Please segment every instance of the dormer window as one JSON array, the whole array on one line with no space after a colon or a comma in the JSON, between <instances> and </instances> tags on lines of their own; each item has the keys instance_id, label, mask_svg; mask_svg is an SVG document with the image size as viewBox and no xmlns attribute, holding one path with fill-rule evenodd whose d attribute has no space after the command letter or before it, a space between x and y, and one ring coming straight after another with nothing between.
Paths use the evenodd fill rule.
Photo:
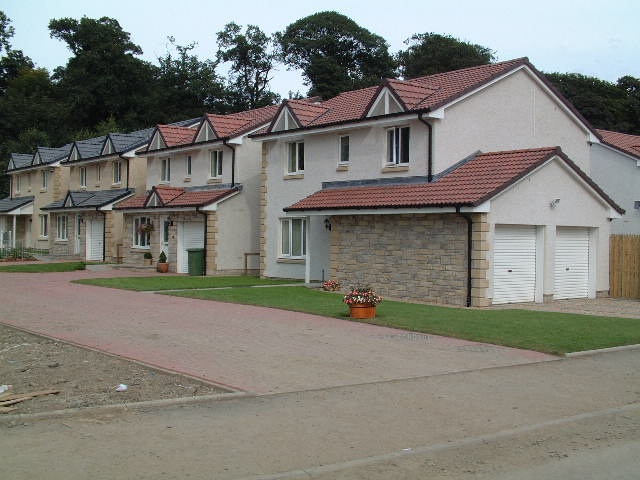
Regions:
<instances>
[{"instance_id":1,"label":"dormer window","mask_svg":"<svg viewBox=\"0 0 640 480\"><path fill-rule=\"evenodd\" d=\"M387 163L391 165L405 165L409 163L409 149L410 127L395 127L387 130Z\"/></svg>"},{"instance_id":2,"label":"dormer window","mask_svg":"<svg viewBox=\"0 0 640 480\"><path fill-rule=\"evenodd\" d=\"M161 160L161 182L170 182L171 168L171 162L170 158L166 158Z\"/></svg>"}]
</instances>

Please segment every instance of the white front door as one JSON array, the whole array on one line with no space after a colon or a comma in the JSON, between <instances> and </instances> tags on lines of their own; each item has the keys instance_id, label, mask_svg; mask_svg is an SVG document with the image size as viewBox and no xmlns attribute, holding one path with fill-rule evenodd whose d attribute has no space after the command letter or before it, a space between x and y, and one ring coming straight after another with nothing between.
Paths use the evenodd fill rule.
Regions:
<instances>
[{"instance_id":1,"label":"white front door","mask_svg":"<svg viewBox=\"0 0 640 480\"><path fill-rule=\"evenodd\" d=\"M86 259L92 261L102 261L104 252L104 224L102 219L89 219L86 224L87 229L86 236Z\"/></svg>"},{"instance_id":2,"label":"white front door","mask_svg":"<svg viewBox=\"0 0 640 480\"><path fill-rule=\"evenodd\" d=\"M204 248L204 222L183 222L178 225L178 235L179 239L178 246L178 257L177 261L178 273L189 273L188 264L188 254L187 250L193 248Z\"/></svg>"},{"instance_id":3,"label":"white front door","mask_svg":"<svg viewBox=\"0 0 640 480\"><path fill-rule=\"evenodd\" d=\"M493 304L524 302L535 302L536 284L536 226L508 226L495 226L493 264Z\"/></svg>"},{"instance_id":4,"label":"white front door","mask_svg":"<svg viewBox=\"0 0 640 480\"><path fill-rule=\"evenodd\" d=\"M559 228L556 232L555 261L555 277L554 299L585 298L589 296L589 230L585 228Z\"/></svg>"}]
</instances>

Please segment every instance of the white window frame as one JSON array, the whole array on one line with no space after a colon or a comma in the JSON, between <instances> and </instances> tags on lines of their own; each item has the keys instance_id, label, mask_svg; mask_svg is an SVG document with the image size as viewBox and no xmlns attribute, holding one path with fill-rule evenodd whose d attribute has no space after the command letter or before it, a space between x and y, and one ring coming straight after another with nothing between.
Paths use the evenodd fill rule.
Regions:
<instances>
[{"instance_id":1,"label":"white window frame","mask_svg":"<svg viewBox=\"0 0 640 480\"><path fill-rule=\"evenodd\" d=\"M112 164L112 176L113 184L121 184L122 182L122 162L120 161L114 161Z\"/></svg>"},{"instance_id":2,"label":"white window frame","mask_svg":"<svg viewBox=\"0 0 640 480\"><path fill-rule=\"evenodd\" d=\"M209 178L221 178L223 174L223 160L224 156L222 150L211 150L210 153L210 167Z\"/></svg>"},{"instance_id":3,"label":"white window frame","mask_svg":"<svg viewBox=\"0 0 640 480\"><path fill-rule=\"evenodd\" d=\"M386 160L387 165L409 165L410 161L410 126L400 126L398 127L393 127L386 130Z\"/></svg>"},{"instance_id":4,"label":"white window frame","mask_svg":"<svg viewBox=\"0 0 640 480\"><path fill-rule=\"evenodd\" d=\"M96 166L96 182L100 182L101 180L101 166L102 165L98 164Z\"/></svg>"},{"instance_id":5,"label":"white window frame","mask_svg":"<svg viewBox=\"0 0 640 480\"><path fill-rule=\"evenodd\" d=\"M79 171L80 181L80 186L83 187L87 188L87 168L83 166L84 167L80 167Z\"/></svg>"},{"instance_id":6,"label":"white window frame","mask_svg":"<svg viewBox=\"0 0 640 480\"><path fill-rule=\"evenodd\" d=\"M46 169L41 172L42 174L41 178L42 182L42 190L47 190L49 181L48 182L49 173Z\"/></svg>"},{"instance_id":7,"label":"white window frame","mask_svg":"<svg viewBox=\"0 0 640 480\"><path fill-rule=\"evenodd\" d=\"M187 155L185 159L185 163L186 177L191 177L192 173L192 159L191 155Z\"/></svg>"},{"instance_id":8,"label":"white window frame","mask_svg":"<svg viewBox=\"0 0 640 480\"><path fill-rule=\"evenodd\" d=\"M350 161L350 135L344 135L339 137L338 146L338 161L339 165L349 165ZM345 157L345 145L346 147L346 160ZM346 144L344 143L346 138Z\"/></svg>"},{"instance_id":9,"label":"white window frame","mask_svg":"<svg viewBox=\"0 0 640 480\"><path fill-rule=\"evenodd\" d=\"M40 224L40 237L43 238L48 238L48 215L46 214L41 214L40 216L39 214Z\"/></svg>"},{"instance_id":10,"label":"white window frame","mask_svg":"<svg viewBox=\"0 0 640 480\"><path fill-rule=\"evenodd\" d=\"M295 142L288 142L286 145L287 167L287 174L291 175L304 174L305 162L304 141L297 141Z\"/></svg>"},{"instance_id":11,"label":"white window frame","mask_svg":"<svg viewBox=\"0 0 640 480\"><path fill-rule=\"evenodd\" d=\"M280 219L280 235L279 258L301 259L305 259L307 254L307 219L303 217L289 217ZM294 251L295 236L299 236L299 251Z\"/></svg>"},{"instance_id":12,"label":"white window frame","mask_svg":"<svg viewBox=\"0 0 640 480\"><path fill-rule=\"evenodd\" d=\"M161 159L160 170L160 181L165 183L169 183L171 179L171 161L170 157Z\"/></svg>"},{"instance_id":13,"label":"white window frame","mask_svg":"<svg viewBox=\"0 0 640 480\"><path fill-rule=\"evenodd\" d=\"M142 216L140 217L135 217L133 221L133 236L132 234L133 242L133 247L135 248L150 249L151 232L147 232L145 233L140 231L140 226L146 224L151 224L152 222L151 217Z\"/></svg>"},{"instance_id":14,"label":"white window frame","mask_svg":"<svg viewBox=\"0 0 640 480\"><path fill-rule=\"evenodd\" d=\"M68 240L68 217L65 215L57 215L56 218L56 241L64 241Z\"/></svg>"},{"instance_id":15,"label":"white window frame","mask_svg":"<svg viewBox=\"0 0 640 480\"><path fill-rule=\"evenodd\" d=\"M21 188L21 184L20 175L16 175L15 178L15 192L18 193L20 192Z\"/></svg>"}]
</instances>

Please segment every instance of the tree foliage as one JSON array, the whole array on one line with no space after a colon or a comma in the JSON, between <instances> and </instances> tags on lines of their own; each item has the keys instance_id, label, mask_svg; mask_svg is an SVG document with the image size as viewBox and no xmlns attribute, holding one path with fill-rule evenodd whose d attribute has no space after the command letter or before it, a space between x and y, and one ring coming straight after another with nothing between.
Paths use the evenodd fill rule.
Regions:
<instances>
[{"instance_id":1,"label":"tree foliage","mask_svg":"<svg viewBox=\"0 0 640 480\"><path fill-rule=\"evenodd\" d=\"M287 26L285 30L276 34L281 59L288 67L301 69L307 85L311 86L308 95L328 98L344 91L366 87L379 83L382 78L395 77L395 63L388 51L388 45L383 38L370 32L348 17L333 11L324 11L305 17Z\"/></svg>"},{"instance_id":2,"label":"tree foliage","mask_svg":"<svg viewBox=\"0 0 640 480\"><path fill-rule=\"evenodd\" d=\"M631 133L640 134L640 118L638 114L638 88L640 80L629 76L620 78L617 84L605 81L597 78L575 73L553 73L545 75L551 82L595 128Z\"/></svg>"},{"instance_id":3,"label":"tree foliage","mask_svg":"<svg viewBox=\"0 0 640 480\"><path fill-rule=\"evenodd\" d=\"M488 48L483 46L462 41L451 36L432 33L424 33L422 34L415 34L404 42L409 47L405 50L401 50L397 55L400 73L403 78L413 78L465 68L488 64L495 60L495 52Z\"/></svg>"},{"instance_id":4,"label":"tree foliage","mask_svg":"<svg viewBox=\"0 0 640 480\"><path fill-rule=\"evenodd\" d=\"M230 63L230 75L228 80L227 93L232 106L232 110L237 111L252 109L276 103L280 100L279 96L268 89L271 74L273 70L276 56L273 50L274 41L255 25L248 25L243 33L241 26L232 22L225 25L223 30L217 33L218 51L216 55L219 61Z\"/></svg>"}]
</instances>

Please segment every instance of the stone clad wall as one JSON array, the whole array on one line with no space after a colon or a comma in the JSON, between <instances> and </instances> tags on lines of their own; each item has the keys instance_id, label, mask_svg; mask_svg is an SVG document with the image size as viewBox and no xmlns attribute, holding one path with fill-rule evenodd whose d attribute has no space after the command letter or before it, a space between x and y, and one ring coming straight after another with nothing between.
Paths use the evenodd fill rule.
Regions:
<instances>
[{"instance_id":1,"label":"stone clad wall","mask_svg":"<svg viewBox=\"0 0 640 480\"><path fill-rule=\"evenodd\" d=\"M339 280L345 288L358 283L370 284L379 294L384 296L435 303L464 306L466 302L467 264L467 223L460 215L452 214L439 215L425 214L410 215L383 215L337 216L331 218L330 279Z\"/></svg>"}]
</instances>

